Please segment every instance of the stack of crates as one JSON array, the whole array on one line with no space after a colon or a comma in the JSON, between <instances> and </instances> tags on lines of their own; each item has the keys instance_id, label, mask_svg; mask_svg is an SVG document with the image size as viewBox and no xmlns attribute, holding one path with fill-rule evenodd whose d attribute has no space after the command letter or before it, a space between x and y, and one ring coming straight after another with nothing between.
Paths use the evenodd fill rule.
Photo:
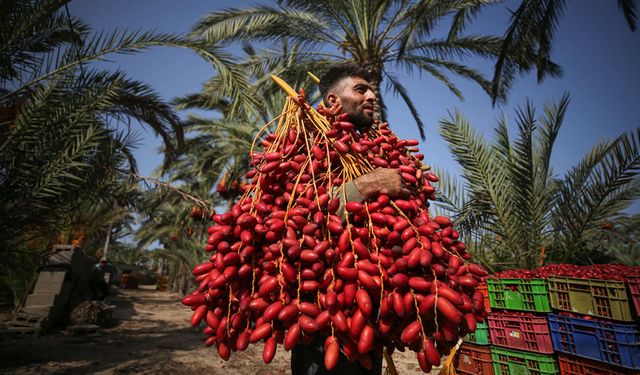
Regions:
<instances>
[{"instance_id":1,"label":"stack of crates","mask_svg":"<svg viewBox=\"0 0 640 375\"><path fill-rule=\"evenodd\" d=\"M486 321L478 324L475 332L469 334L463 338L463 343L458 350L455 363L456 367L456 373L463 375L494 375L493 364L490 347L491 344L488 325ZM484 295L485 311L490 312L490 308L486 283L477 287Z\"/></svg>"},{"instance_id":2,"label":"stack of crates","mask_svg":"<svg viewBox=\"0 0 640 375\"><path fill-rule=\"evenodd\" d=\"M485 295L486 308L488 315L484 323L479 323L476 332L464 337L456 362L456 373L468 375L502 375L519 374L542 375L552 374L573 375L640 375L640 275L626 275L626 282L595 279L584 279L559 276L550 276L546 279L488 279L487 284L478 287Z\"/></svg>"},{"instance_id":3,"label":"stack of crates","mask_svg":"<svg viewBox=\"0 0 640 375\"><path fill-rule=\"evenodd\" d=\"M547 279L549 287L551 307L556 311L548 316L553 345L558 357L562 374L576 375L581 374L640 374L640 327L635 320L640 310L640 275L627 275L626 282L609 280L572 278L561 276L551 276Z\"/></svg>"},{"instance_id":4,"label":"stack of crates","mask_svg":"<svg viewBox=\"0 0 640 375\"><path fill-rule=\"evenodd\" d=\"M460 347L456 367L457 373L475 375L499 375L522 374L541 375L558 374L558 366L554 357L550 334L545 314L550 312L550 307L546 282L541 279L522 280L518 279L489 279L486 286L484 285L478 289L486 291L485 301L487 305L488 315L485 323L479 324L476 332L463 338L464 344Z\"/></svg>"},{"instance_id":5,"label":"stack of crates","mask_svg":"<svg viewBox=\"0 0 640 375\"><path fill-rule=\"evenodd\" d=\"M489 279L487 282L491 311L487 319L492 344L491 351L494 370L495 375L527 374L534 375L544 375L559 374L559 369L554 354L550 333L547 321L547 315L551 310L546 281L542 279Z\"/></svg>"}]
</instances>

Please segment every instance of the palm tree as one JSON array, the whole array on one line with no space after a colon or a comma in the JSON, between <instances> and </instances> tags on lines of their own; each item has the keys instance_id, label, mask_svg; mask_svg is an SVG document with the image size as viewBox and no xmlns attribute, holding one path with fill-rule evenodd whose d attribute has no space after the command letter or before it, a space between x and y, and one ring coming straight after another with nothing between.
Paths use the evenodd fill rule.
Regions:
<instances>
[{"instance_id":1,"label":"palm tree","mask_svg":"<svg viewBox=\"0 0 640 375\"><path fill-rule=\"evenodd\" d=\"M494 104L503 86L510 86L516 75L536 70L538 81L542 82L548 76L554 77L562 75L561 67L550 62L553 43L558 26L567 4L567 0L522 0L517 8L512 13L509 26L505 34L498 58L495 66L491 92ZM636 31L637 15L637 4L635 0L617 0L618 7L621 11L631 31ZM515 55L525 56L516 63L509 57Z\"/></svg>"},{"instance_id":2,"label":"palm tree","mask_svg":"<svg viewBox=\"0 0 640 375\"><path fill-rule=\"evenodd\" d=\"M203 183L203 178L191 174L187 181L182 181L180 188L173 187L167 184L157 184L156 187L145 190L141 199L139 211L142 215L142 219L134 237L138 242L136 247L137 251L145 251L150 258L162 259L168 267L170 282L174 290L186 293L191 278L189 277L191 269L197 264L204 261L209 257L202 251L208 238L207 230L210 223L208 219L211 215L214 206L220 202L213 192L210 185ZM161 247L148 250L150 246L159 242ZM206 207L197 206L204 203ZM197 210L200 214L193 215Z\"/></svg>"},{"instance_id":3,"label":"palm tree","mask_svg":"<svg viewBox=\"0 0 640 375\"><path fill-rule=\"evenodd\" d=\"M191 188L201 188L217 189L227 200L231 206L240 191L240 184L249 168L249 154L255 137L262 123L244 121L232 119L208 119L193 115L189 117L190 124L185 128L194 133L195 137L185 140L185 150L189 150L179 157L168 179L173 183L177 181L188 181ZM193 176L198 176L197 181L193 181Z\"/></svg>"},{"instance_id":4,"label":"palm tree","mask_svg":"<svg viewBox=\"0 0 640 375\"><path fill-rule=\"evenodd\" d=\"M640 266L640 215L622 215L604 223L598 228L594 230L587 242L587 251L594 257L600 254L602 260L598 259L600 263L611 261L629 265Z\"/></svg>"},{"instance_id":5,"label":"palm tree","mask_svg":"<svg viewBox=\"0 0 640 375\"><path fill-rule=\"evenodd\" d=\"M119 177L112 185L112 189L98 197L92 202L86 202L75 211L68 214L59 227L68 228L63 234L68 234L63 243L76 242L82 247L85 253L97 259L102 256L112 257L112 248L122 246L121 242L132 232L136 217L135 213L139 208L139 203L142 193L138 184L130 179ZM109 239L107 246L107 253L105 253L105 238Z\"/></svg>"},{"instance_id":6,"label":"palm tree","mask_svg":"<svg viewBox=\"0 0 640 375\"><path fill-rule=\"evenodd\" d=\"M185 124L185 130L194 136L187 139L183 148L168 176L169 182L180 181L185 182L192 188L196 182L193 177L198 177L198 183L210 187L232 183L241 184L249 168L249 156L252 146L256 145L264 136L275 129L277 122L271 121L281 114L285 97L285 92L271 84L270 74L278 74L296 86L309 79L305 70L289 69L294 66L305 66L305 62L297 59L298 46L293 45L282 50L283 59L266 66L260 63L262 56L250 46L243 47L247 57L236 66L245 74L244 81L251 83L247 90L252 98L260 98L260 104L255 106L229 94L224 88L227 84L222 76L216 75L207 80L200 92L175 99L176 108L180 110L193 109L215 111L222 114L211 118L190 114ZM237 187L228 194L223 194L230 208L240 192ZM313 95L308 95L310 101L316 100Z\"/></svg>"},{"instance_id":7,"label":"palm tree","mask_svg":"<svg viewBox=\"0 0 640 375\"><path fill-rule=\"evenodd\" d=\"M392 93L400 95L413 115L421 135L424 140L424 127L418 111L398 77L392 72L392 67L431 75L448 87L460 100L464 96L446 73L449 73L469 79L479 84L487 93L491 93L491 83L478 71L462 63L466 57L474 56L491 59L497 55L503 39L491 36L462 36L469 19L484 5L495 2L488 0L466 1L404 1L360 0L344 1L332 0L321 2L305 0L288 0L275 7L260 6L244 9L231 9L214 12L204 17L193 27L192 34L211 44L241 41L271 41L279 43L284 40L299 46L296 56L315 72L321 73L332 60L351 60L367 68L372 77L372 84L379 100L376 111L384 117L384 100L380 94L384 81ZM283 59L282 49L263 53L260 63L268 66ZM449 34L439 38L433 36L435 27L444 23L449 23ZM500 99L505 99L506 86L495 95ZM518 62L518 56L512 56L509 61Z\"/></svg>"},{"instance_id":8,"label":"palm tree","mask_svg":"<svg viewBox=\"0 0 640 375\"><path fill-rule=\"evenodd\" d=\"M514 140L510 138L506 119L500 120L495 129L495 140L490 143L477 133L460 113L440 122L441 133L462 170L463 184L444 176L440 189L444 199L439 208L455 217L467 242L473 245L479 243L484 249L476 250L488 264L504 262L522 267L532 268L545 260L559 262L586 263L595 261L587 251L590 240L604 223L618 215L640 195L640 128L608 141L601 142L561 179L555 177L550 163L553 147L569 103L569 96L565 96L557 103L546 106L542 117L536 119L535 111L529 103L517 111L518 137Z\"/></svg>"},{"instance_id":9,"label":"palm tree","mask_svg":"<svg viewBox=\"0 0 640 375\"><path fill-rule=\"evenodd\" d=\"M182 125L171 106L163 101L148 85L132 79L122 72L96 69L90 64L114 53L135 53L154 46L168 46L192 49L222 72L240 90L243 84L224 53L214 46L207 46L172 35L144 32L123 31L92 33L87 25L72 17L64 10L68 0L8 0L0 4L0 135L0 253L0 274L7 275L6 271L24 257L47 248L54 237L67 235L83 221L99 219L82 214L98 210L120 198L125 200L116 206L129 210L135 200L135 195L119 195L124 180L135 173L137 167L131 152L136 143L131 124L139 123L163 139L166 151L165 165L175 156L175 150L182 142ZM104 233L105 220L82 224L98 233Z\"/></svg>"},{"instance_id":10,"label":"palm tree","mask_svg":"<svg viewBox=\"0 0 640 375\"><path fill-rule=\"evenodd\" d=\"M264 128L263 135L275 127L275 123L265 128L265 124L280 114L285 97L283 91L263 82L270 81L269 71L284 75L290 82L298 82L308 77L304 71L304 78L292 76L287 68L297 62L286 59L268 69L254 62L259 56L251 47L245 46L246 60L236 65L245 75L244 80L251 83L247 90L251 97L260 98L261 106L253 106L225 90L226 80L219 74L208 79L200 92L174 99L177 109L195 109L220 112L221 116L209 118L191 114L185 123L185 131L192 136L186 139L171 167L158 169L155 174L167 181L162 183L157 179L144 179L156 183L156 188L146 190L143 196L141 212L144 216L136 233L139 249L144 249L159 241L161 247L150 251L151 256L162 260L169 272L169 280L174 290L185 293L191 279L187 277L194 266L207 258L202 249L206 243L206 230L209 224L207 220L194 221L189 215L195 204L210 213L225 199L230 210L241 190L235 189L229 194L222 194L218 189L223 182L242 181L249 168L249 154L259 131Z\"/></svg>"},{"instance_id":11,"label":"palm tree","mask_svg":"<svg viewBox=\"0 0 640 375\"><path fill-rule=\"evenodd\" d=\"M3 1L0 56L0 189L2 205L0 244L18 243L23 233L40 232L44 235L72 210L108 191L104 187L109 185L120 168L135 170L135 164L130 154L135 139L126 131L116 131L129 120L136 119L154 129L172 150L176 138L181 139L181 126L173 112L148 86L128 78L121 72L114 73L87 68L84 64L113 52L129 52L165 42L180 41L175 37L142 33L118 33L89 35L87 26L74 19L65 17L61 10L66 1Z\"/></svg>"}]
</instances>

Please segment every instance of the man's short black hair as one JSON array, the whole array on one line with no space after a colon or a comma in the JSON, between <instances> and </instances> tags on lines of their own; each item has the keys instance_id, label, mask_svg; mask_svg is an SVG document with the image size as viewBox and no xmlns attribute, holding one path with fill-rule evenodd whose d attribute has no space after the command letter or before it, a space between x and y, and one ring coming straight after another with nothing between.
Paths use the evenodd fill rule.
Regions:
<instances>
[{"instance_id":1,"label":"man's short black hair","mask_svg":"<svg viewBox=\"0 0 640 375\"><path fill-rule=\"evenodd\" d=\"M345 63L341 63L331 66L320 78L320 92L323 99L326 99L327 94L333 89L335 85L345 78L352 77L358 77L367 81L371 81L371 76L367 70L358 64L349 62Z\"/></svg>"}]
</instances>

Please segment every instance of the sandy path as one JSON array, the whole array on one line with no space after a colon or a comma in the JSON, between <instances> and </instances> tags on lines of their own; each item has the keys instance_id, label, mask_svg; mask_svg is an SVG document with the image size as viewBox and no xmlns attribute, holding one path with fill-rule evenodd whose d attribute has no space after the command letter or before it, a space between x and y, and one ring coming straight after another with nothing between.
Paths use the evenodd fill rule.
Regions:
<instances>
[{"instance_id":1,"label":"sandy path","mask_svg":"<svg viewBox=\"0 0 640 375\"><path fill-rule=\"evenodd\" d=\"M273 362L269 366L262 363L262 346L251 345L245 352L233 353L230 360L226 362L220 359L214 349L204 347L201 334L188 326L190 311L179 303L179 295L148 289L122 290L106 302L117 306L114 313L117 323L114 327L102 329L100 337L72 336L64 331L37 338L14 339L0 342L0 373L23 374L185 374L203 373L212 374L290 374L290 354L280 346ZM415 361L415 353L400 354L393 358L400 374L421 374Z\"/></svg>"}]
</instances>

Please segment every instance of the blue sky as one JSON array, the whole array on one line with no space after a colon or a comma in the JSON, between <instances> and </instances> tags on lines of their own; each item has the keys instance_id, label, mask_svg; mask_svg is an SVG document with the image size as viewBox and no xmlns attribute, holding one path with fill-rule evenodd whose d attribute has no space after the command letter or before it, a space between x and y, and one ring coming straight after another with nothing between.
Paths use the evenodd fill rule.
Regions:
<instances>
[{"instance_id":1,"label":"blue sky","mask_svg":"<svg viewBox=\"0 0 640 375\"><path fill-rule=\"evenodd\" d=\"M438 132L438 121L457 109L464 114L468 121L487 137L491 137L497 119L506 114L511 124L515 123L515 107L531 99L540 115L544 103L559 99L564 92L571 92L571 102L563 127L556 142L552 162L555 174L561 175L578 162L600 140L615 137L640 126L640 32L632 33L617 8L617 2L597 0L576 0L568 2L563 19L558 31L552 54L554 61L564 68L564 76L559 79L548 79L539 86L533 74L519 79L510 92L509 100L505 105L493 107L487 95L474 83L460 79L454 79L466 98L462 103L443 85L428 76L411 76L398 72L420 112L426 127L427 139L420 144L428 162L454 172L459 169ZM186 33L197 20L209 12L228 7L245 7L256 3L267 4L276 2L238 0L234 1L168 0L74 0L69 4L70 12L91 25L94 30L126 29L131 30L155 30L159 32ZM191 51L178 49L156 48L136 55L110 56L108 67L122 70L132 77L149 84L166 100L179 96L199 91L201 84L216 72ZM388 95L384 98L389 109L389 123L401 138L418 138L418 133L409 112L400 99ZM499 5L482 14L470 29L475 32L502 35L509 16L505 5ZM162 157L156 152L160 142L150 134L141 133L142 141L136 152L141 173L147 175L162 162ZM471 61L471 65L489 74L491 66L486 63ZM640 213L640 203L631 208L630 213ZM518 1L507 1L507 5L514 7Z\"/></svg>"}]
</instances>

